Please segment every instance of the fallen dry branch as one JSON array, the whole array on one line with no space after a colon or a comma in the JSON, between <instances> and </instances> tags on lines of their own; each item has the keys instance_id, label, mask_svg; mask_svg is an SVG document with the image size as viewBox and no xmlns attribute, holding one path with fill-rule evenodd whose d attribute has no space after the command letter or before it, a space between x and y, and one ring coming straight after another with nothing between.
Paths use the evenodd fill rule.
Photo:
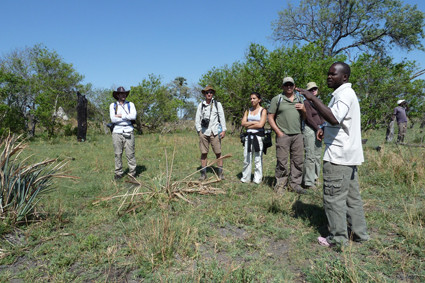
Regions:
<instances>
[{"instance_id":1,"label":"fallen dry branch","mask_svg":"<svg viewBox=\"0 0 425 283\"><path fill-rule=\"evenodd\" d=\"M133 192L105 197L101 198L91 203L97 205L102 202L106 202L116 199L120 199L121 203L117 211L119 213L126 203L125 213L133 212L143 204L151 199L155 196L158 196L159 198L168 200L179 199L191 204L194 203L186 197L188 194L211 195L217 195L227 193L222 189L213 187L210 185L221 182L221 181L216 174L215 177L202 181L187 180L192 176L201 170L198 170L179 181L171 182L171 175L173 171L174 151L173 154L173 158L169 167L167 153L165 151L166 159L166 175L162 185L157 186L157 189L148 186L135 178L131 176L127 183L135 185ZM209 167L215 164L220 160L228 158L232 156L230 153L209 163L207 167ZM148 191L140 192L141 188L148 189ZM143 197L143 199L137 198L139 197Z\"/></svg>"}]
</instances>

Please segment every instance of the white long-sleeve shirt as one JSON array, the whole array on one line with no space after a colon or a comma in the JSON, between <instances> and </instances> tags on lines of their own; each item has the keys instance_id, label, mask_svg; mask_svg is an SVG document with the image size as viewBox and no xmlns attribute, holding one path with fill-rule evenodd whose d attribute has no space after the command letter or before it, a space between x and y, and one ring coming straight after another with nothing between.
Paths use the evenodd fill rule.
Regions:
<instances>
[{"instance_id":1,"label":"white long-sleeve shirt","mask_svg":"<svg viewBox=\"0 0 425 283\"><path fill-rule=\"evenodd\" d=\"M222 126L222 131L224 132L227 130L223 108L220 102L215 103L214 100L211 100L210 104L207 104L206 101L201 102L198 106L195 119L195 127L197 132L202 131L203 135L210 136L211 134L216 135L218 134L218 126L219 122L218 121L220 117L220 123ZM204 118L210 119L208 128L201 127L201 120ZM214 106L217 105L217 108Z\"/></svg>"},{"instance_id":2,"label":"white long-sleeve shirt","mask_svg":"<svg viewBox=\"0 0 425 283\"><path fill-rule=\"evenodd\" d=\"M113 133L117 133L122 134L123 132L128 133L133 132L133 127L131 121L136 119L137 113L134 104L131 102L125 101L123 105L118 102L110 104L110 118L111 122L115 124L113 131ZM115 117L116 113L117 115L122 114L121 118ZM115 109L115 104L116 106L116 112Z\"/></svg>"}]
</instances>

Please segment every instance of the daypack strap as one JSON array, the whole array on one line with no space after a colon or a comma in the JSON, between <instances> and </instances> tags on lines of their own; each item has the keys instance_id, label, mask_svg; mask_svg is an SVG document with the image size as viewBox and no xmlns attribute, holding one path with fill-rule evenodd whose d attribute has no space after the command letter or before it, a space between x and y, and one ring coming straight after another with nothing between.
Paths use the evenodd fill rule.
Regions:
<instances>
[{"instance_id":1,"label":"daypack strap","mask_svg":"<svg viewBox=\"0 0 425 283\"><path fill-rule=\"evenodd\" d=\"M116 101L114 104L115 116L117 113L117 107L118 105ZM131 102L127 101L124 103L127 104L128 108L128 113L130 113L130 103Z\"/></svg>"}]
</instances>

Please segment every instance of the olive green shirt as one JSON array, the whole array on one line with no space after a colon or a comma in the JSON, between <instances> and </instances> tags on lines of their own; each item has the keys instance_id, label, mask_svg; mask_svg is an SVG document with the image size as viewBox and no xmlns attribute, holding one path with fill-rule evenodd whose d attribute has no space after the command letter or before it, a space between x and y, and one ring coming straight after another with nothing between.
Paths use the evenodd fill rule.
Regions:
<instances>
[{"instance_id":1,"label":"olive green shirt","mask_svg":"<svg viewBox=\"0 0 425 283\"><path fill-rule=\"evenodd\" d=\"M275 115L276 123L278 127L283 133L288 135L297 134L301 134L301 126L302 118L301 114L295 107L295 103L304 103L297 94L296 94L292 103L284 94L280 94L272 98L268 112ZM282 97L279 107L277 110L277 105L280 97Z\"/></svg>"}]
</instances>

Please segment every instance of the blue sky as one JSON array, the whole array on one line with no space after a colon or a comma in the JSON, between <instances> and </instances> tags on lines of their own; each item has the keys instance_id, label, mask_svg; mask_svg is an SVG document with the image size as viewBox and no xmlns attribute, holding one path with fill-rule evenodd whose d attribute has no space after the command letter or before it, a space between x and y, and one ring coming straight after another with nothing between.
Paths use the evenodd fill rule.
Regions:
<instances>
[{"instance_id":1,"label":"blue sky","mask_svg":"<svg viewBox=\"0 0 425 283\"><path fill-rule=\"evenodd\" d=\"M277 12L286 8L288 1L268 0L182 0L178 1L168 0L83 0L0 0L2 15L0 19L0 55L3 56L17 48L31 47L40 42L55 51L68 63L72 63L77 72L85 76L85 83L91 83L98 88L110 88L122 85L126 88L136 85L150 74L160 75L166 84L178 76L184 76L188 81L189 86L196 84L202 75L215 66L220 67L243 59L248 46L252 42L261 44L272 50L278 46L270 39L272 33L271 22L277 19ZM425 53L416 51L409 53L395 50L394 55L396 59L406 58L417 61L421 67L425 69ZM419 9L425 12L425 0L406 0L405 3L417 4ZM296 0L290 2L296 4Z\"/></svg>"}]
</instances>

